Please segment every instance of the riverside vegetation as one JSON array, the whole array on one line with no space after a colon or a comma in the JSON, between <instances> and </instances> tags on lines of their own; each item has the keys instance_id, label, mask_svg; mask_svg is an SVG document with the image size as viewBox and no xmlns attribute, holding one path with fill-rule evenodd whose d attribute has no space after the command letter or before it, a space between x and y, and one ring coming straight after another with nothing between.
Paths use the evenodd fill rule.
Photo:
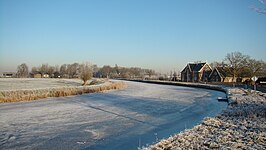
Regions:
<instances>
[{"instance_id":1,"label":"riverside vegetation","mask_svg":"<svg viewBox=\"0 0 266 150\"><path fill-rule=\"evenodd\" d=\"M125 87L126 85L122 82L114 82L105 80L94 80L90 83L95 85L83 86L68 86L48 87L46 88L28 89L0 90L0 103L13 102L24 101L28 101L40 99L50 97L58 97L74 95L78 95L86 93L93 93L107 90L116 89L121 89Z\"/></svg>"}]
</instances>

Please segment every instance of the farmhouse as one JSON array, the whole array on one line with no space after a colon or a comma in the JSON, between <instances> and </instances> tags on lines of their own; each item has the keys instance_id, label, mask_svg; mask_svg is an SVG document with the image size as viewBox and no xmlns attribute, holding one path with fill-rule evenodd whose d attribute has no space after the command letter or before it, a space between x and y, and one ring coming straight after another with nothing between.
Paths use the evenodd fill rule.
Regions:
<instances>
[{"instance_id":1,"label":"farmhouse","mask_svg":"<svg viewBox=\"0 0 266 150\"><path fill-rule=\"evenodd\" d=\"M227 67L218 67L214 68L209 77L209 82L240 82L238 83L249 81L250 79L250 77L244 75L244 77L242 74L242 77L236 77L234 78Z\"/></svg>"},{"instance_id":2,"label":"farmhouse","mask_svg":"<svg viewBox=\"0 0 266 150\"><path fill-rule=\"evenodd\" d=\"M212 71L210 65L205 62L201 62L197 63L198 62L194 63L188 63L184 69L182 70L181 75L181 81L186 82L207 82L209 76Z\"/></svg>"},{"instance_id":3,"label":"farmhouse","mask_svg":"<svg viewBox=\"0 0 266 150\"><path fill-rule=\"evenodd\" d=\"M231 75L230 74L227 70L226 68L222 67L218 67L214 68L209 77L209 81L212 82L233 82L233 76Z\"/></svg>"}]
</instances>

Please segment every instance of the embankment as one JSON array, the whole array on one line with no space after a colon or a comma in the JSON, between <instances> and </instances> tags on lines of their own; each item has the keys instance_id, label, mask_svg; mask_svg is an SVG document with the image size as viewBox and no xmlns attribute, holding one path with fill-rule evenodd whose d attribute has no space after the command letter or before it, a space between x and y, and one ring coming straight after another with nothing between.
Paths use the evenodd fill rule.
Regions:
<instances>
[{"instance_id":1,"label":"embankment","mask_svg":"<svg viewBox=\"0 0 266 150\"><path fill-rule=\"evenodd\" d=\"M169 85L173 85L180 86L191 87L200 88L214 90L223 92L227 94L229 94L227 89L222 87L222 86L215 85L205 84L197 83L181 82L164 81L152 80L128 80L131 81L139 82L148 83L156 84Z\"/></svg>"},{"instance_id":2,"label":"embankment","mask_svg":"<svg viewBox=\"0 0 266 150\"><path fill-rule=\"evenodd\" d=\"M24 101L28 101L40 99L50 97L58 97L74 95L78 95L86 93L93 93L108 90L117 89L121 89L125 87L126 86L124 82L114 82L108 81L102 84L86 86L75 86L61 87L47 88L35 89L15 90L4 90L0 91L0 103L15 102Z\"/></svg>"}]
</instances>

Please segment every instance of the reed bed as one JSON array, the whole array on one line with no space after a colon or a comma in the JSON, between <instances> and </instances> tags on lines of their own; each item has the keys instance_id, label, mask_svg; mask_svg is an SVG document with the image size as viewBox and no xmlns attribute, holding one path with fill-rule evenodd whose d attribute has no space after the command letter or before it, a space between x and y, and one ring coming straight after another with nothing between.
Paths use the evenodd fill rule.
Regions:
<instances>
[{"instance_id":1,"label":"reed bed","mask_svg":"<svg viewBox=\"0 0 266 150\"><path fill-rule=\"evenodd\" d=\"M16 90L12 90L0 91L0 103L18 102L21 101L29 101L46 98L49 97L60 97L74 95L78 95L86 93L92 93L116 89L121 89L126 87L126 84L123 82L108 82L101 84L97 85L83 86L78 86L58 87L50 88L34 89Z\"/></svg>"}]
</instances>

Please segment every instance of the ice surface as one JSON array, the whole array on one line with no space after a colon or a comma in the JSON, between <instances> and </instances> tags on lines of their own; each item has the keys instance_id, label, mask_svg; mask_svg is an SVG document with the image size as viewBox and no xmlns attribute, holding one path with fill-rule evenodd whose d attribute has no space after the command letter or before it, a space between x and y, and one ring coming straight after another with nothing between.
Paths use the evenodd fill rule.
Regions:
<instances>
[{"instance_id":1,"label":"ice surface","mask_svg":"<svg viewBox=\"0 0 266 150\"><path fill-rule=\"evenodd\" d=\"M115 90L106 92L65 97L53 98L49 98L38 101L0 104L0 149L98 149L135 149L139 146L150 144L161 138L165 138L172 134L193 126L201 121L203 117L212 116L216 114L226 107L226 103L218 103L216 99L219 96L223 96L223 93L213 91L191 88L164 85L160 85L132 82L127 82L128 88L121 90Z\"/></svg>"}]
</instances>

